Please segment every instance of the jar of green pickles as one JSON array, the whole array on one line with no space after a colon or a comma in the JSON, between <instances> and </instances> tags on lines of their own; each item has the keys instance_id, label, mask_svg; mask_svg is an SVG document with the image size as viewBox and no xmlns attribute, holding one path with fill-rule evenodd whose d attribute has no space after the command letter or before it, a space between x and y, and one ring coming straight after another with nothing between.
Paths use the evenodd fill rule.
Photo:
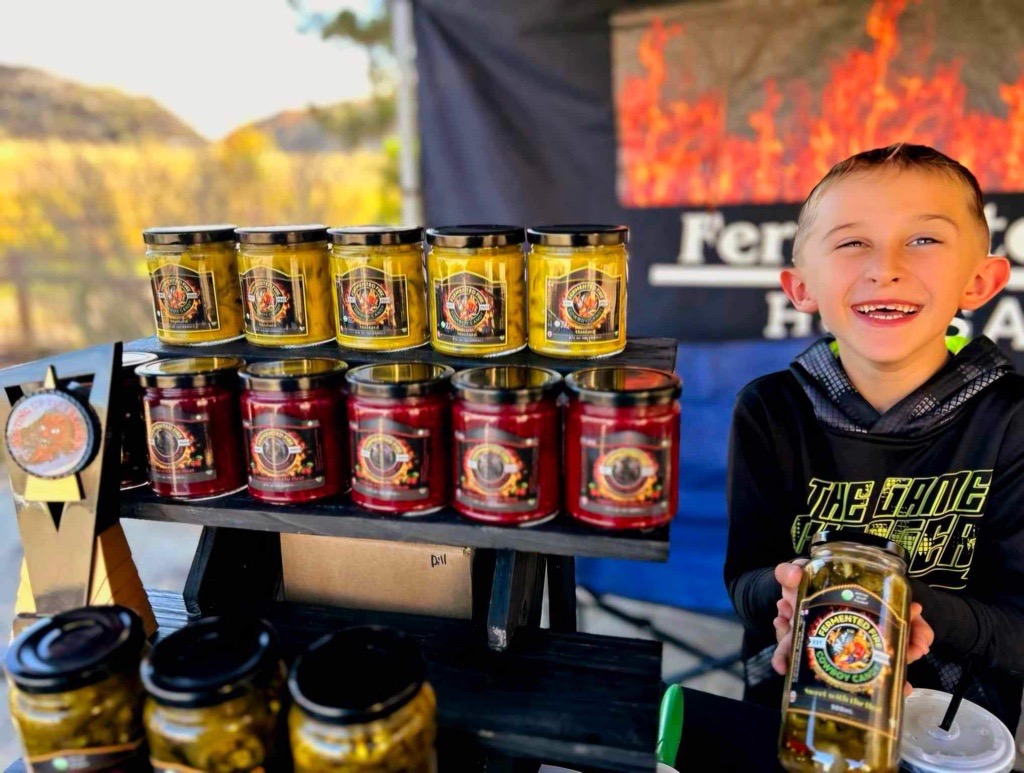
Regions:
<instances>
[{"instance_id":1,"label":"jar of green pickles","mask_svg":"<svg viewBox=\"0 0 1024 773\"><path fill-rule=\"evenodd\" d=\"M152 765L155 771L215 771L220 772L261 770L273 764L284 675L275 633L265 621L209 617L182 628L157 642L142 668L142 679L149 696L145 703L144 718Z\"/></svg>"},{"instance_id":2,"label":"jar of green pickles","mask_svg":"<svg viewBox=\"0 0 1024 773\"><path fill-rule=\"evenodd\" d=\"M79 608L42 621L22 633L9 647L4 663L10 687L9 702L12 720L19 734L29 768L36 771L67 771L130 770L144 760L142 714L143 692L138 673L145 642L142 620L129 609L117 606Z\"/></svg>"},{"instance_id":3,"label":"jar of green pickles","mask_svg":"<svg viewBox=\"0 0 1024 773\"><path fill-rule=\"evenodd\" d=\"M436 697L426 678L425 665L415 641L398 632L383 627L365 626L343 630L320 639L295 661L289 679L289 689L294 702L288 718L294 773L318 773L322 771L436 773Z\"/></svg>"},{"instance_id":4,"label":"jar of green pickles","mask_svg":"<svg viewBox=\"0 0 1024 773\"><path fill-rule=\"evenodd\" d=\"M626 345L627 245L629 231L626 226L585 225L554 225L528 229L529 343L531 350L548 356L583 359L607 356L621 352Z\"/></svg>"},{"instance_id":5,"label":"jar of green pickles","mask_svg":"<svg viewBox=\"0 0 1024 773\"><path fill-rule=\"evenodd\" d=\"M524 231L520 227L483 225L479 226L458 226L427 229L427 238L430 248L427 260L431 344L438 352L474 357L499 356L521 350L526 347L525 262L522 246Z\"/></svg>"},{"instance_id":6,"label":"jar of green pickles","mask_svg":"<svg viewBox=\"0 0 1024 773\"><path fill-rule=\"evenodd\" d=\"M148 272L150 277L157 337L165 343L183 345L213 344L242 337L242 309L237 278L235 226L231 225L153 227L144 231Z\"/></svg>"},{"instance_id":7,"label":"jar of green pickles","mask_svg":"<svg viewBox=\"0 0 1024 773\"><path fill-rule=\"evenodd\" d=\"M810 561L804 568L793 621L793 648L785 692L779 758L785 770L807 772L855 770L873 773L896 771L898 765L910 599L904 548L883 537L846 530L823 531L812 539Z\"/></svg>"},{"instance_id":8,"label":"jar of green pickles","mask_svg":"<svg viewBox=\"0 0 1024 773\"><path fill-rule=\"evenodd\" d=\"M376 351L397 351L423 345L429 340L423 260L422 229L413 227L385 226L356 226L331 229L331 270L337 341L343 346L354 349Z\"/></svg>"},{"instance_id":9,"label":"jar of green pickles","mask_svg":"<svg viewBox=\"0 0 1024 773\"><path fill-rule=\"evenodd\" d=\"M334 336L330 297L331 293L328 261L327 228L322 225L296 225L286 226L237 228L239 243L238 267L244 313L243 320L246 339L254 344L271 347L291 347L312 345L332 340Z\"/></svg>"}]
</instances>

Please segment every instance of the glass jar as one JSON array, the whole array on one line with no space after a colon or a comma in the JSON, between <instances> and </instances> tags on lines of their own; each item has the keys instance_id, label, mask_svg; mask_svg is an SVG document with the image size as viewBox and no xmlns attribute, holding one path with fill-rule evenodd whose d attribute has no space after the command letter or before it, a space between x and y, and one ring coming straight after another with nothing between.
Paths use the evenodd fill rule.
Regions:
<instances>
[{"instance_id":1,"label":"glass jar","mask_svg":"<svg viewBox=\"0 0 1024 773\"><path fill-rule=\"evenodd\" d=\"M435 693L426 679L426 668L416 642L396 631L381 627L365 626L343 630L320 639L295 661L287 683L294 702L289 713L289 734L295 773L317 773L329 771L364 771L376 773L436 773L435 743L437 730Z\"/></svg>"},{"instance_id":2,"label":"glass jar","mask_svg":"<svg viewBox=\"0 0 1024 773\"><path fill-rule=\"evenodd\" d=\"M454 507L460 513L475 520L504 525L530 525L549 520L560 508L560 423L556 399L563 380L557 372L539 368L519 366L469 368L452 377L452 387L456 397L453 405Z\"/></svg>"},{"instance_id":3,"label":"glass jar","mask_svg":"<svg viewBox=\"0 0 1024 773\"><path fill-rule=\"evenodd\" d=\"M157 495L187 499L215 497L241 490L245 485L236 371L245 363L240 358L209 357L157 361L140 367L135 371L145 391L143 400L150 471L150 485Z\"/></svg>"},{"instance_id":4,"label":"glass jar","mask_svg":"<svg viewBox=\"0 0 1024 773\"><path fill-rule=\"evenodd\" d=\"M556 226L528 228L529 344L531 350L548 356L581 359L602 357L622 352L626 343L628 253L626 247L630 230L625 226L583 225Z\"/></svg>"},{"instance_id":5,"label":"glass jar","mask_svg":"<svg viewBox=\"0 0 1024 773\"><path fill-rule=\"evenodd\" d=\"M451 495L449 435L451 402L449 392L450 367L423 362L366 365L350 370L347 375L353 502L365 508L401 515L417 515L437 511L449 503Z\"/></svg>"},{"instance_id":6,"label":"glass jar","mask_svg":"<svg viewBox=\"0 0 1024 773\"><path fill-rule=\"evenodd\" d=\"M327 227L322 225L296 225L243 228L237 229L239 244L238 268L244 309L243 322L246 340L254 344L271 347L289 347L313 345L333 340L327 238Z\"/></svg>"},{"instance_id":7,"label":"glass jar","mask_svg":"<svg viewBox=\"0 0 1024 773\"><path fill-rule=\"evenodd\" d=\"M152 766L157 773L175 771L248 771L272 769L285 675L275 634L265 621L211 617L197 621L159 640L142 666L142 680L148 694L143 713Z\"/></svg>"},{"instance_id":8,"label":"glass jar","mask_svg":"<svg viewBox=\"0 0 1024 773\"><path fill-rule=\"evenodd\" d=\"M524 229L508 226L455 226L427 229L427 240L430 246L427 263L431 299L429 304L431 345L441 353L477 357L506 355L526 347L525 324L525 263L522 247Z\"/></svg>"},{"instance_id":9,"label":"glass jar","mask_svg":"<svg viewBox=\"0 0 1024 773\"><path fill-rule=\"evenodd\" d=\"M244 386L241 402L249 491L254 498L273 503L295 503L321 499L347 491L349 486L348 458L346 444L343 380L347 365L338 359L296 359L250 363L239 374Z\"/></svg>"},{"instance_id":10,"label":"glass jar","mask_svg":"<svg viewBox=\"0 0 1024 773\"><path fill-rule=\"evenodd\" d=\"M143 352L123 352L121 360L122 392L120 401L123 407L121 433L121 491L146 485L148 481L148 456L142 398L143 393L135 373L136 367L157 360L157 354Z\"/></svg>"},{"instance_id":11,"label":"glass jar","mask_svg":"<svg viewBox=\"0 0 1024 773\"><path fill-rule=\"evenodd\" d=\"M242 338L242 308L237 281L236 235L234 225L212 225L152 228L142 232L146 246L147 267L150 276L157 336L161 342L180 345L202 345Z\"/></svg>"},{"instance_id":12,"label":"glass jar","mask_svg":"<svg viewBox=\"0 0 1024 773\"><path fill-rule=\"evenodd\" d=\"M429 340L423 260L422 229L393 226L358 226L331 229L331 265L336 332L338 343L352 349L376 351L398 351L423 345Z\"/></svg>"},{"instance_id":13,"label":"glass jar","mask_svg":"<svg viewBox=\"0 0 1024 773\"><path fill-rule=\"evenodd\" d=\"M668 524L675 515L678 501L678 472L681 380L674 374L650 368L628 367L600 367L577 371L565 379L570 398L566 416L565 449L566 508L574 518L592 525L612 529L646 529Z\"/></svg>"},{"instance_id":14,"label":"glass jar","mask_svg":"<svg viewBox=\"0 0 1024 773\"><path fill-rule=\"evenodd\" d=\"M779 757L783 767L791 771L855 770L868 772L897 771L898 765L910 599L905 552L900 545L883 537L845 530L821 531L811 542L810 561L804 568L794 616L793 648L785 692Z\"/></svg>"},{"instance_id":15,"label":"glass jar","mask_svg":"<svg viewBox=\"0 0 1024 773\"><path fill-rule=\"evenodd\" d=\"M118 606L78 608L43 620L23 632L8 648L4 664L10 687L9 708L31 771L63 771L132 770L144 759L142 713L144 695L139 678L139 664L146 641L141 619L131 610Z\"/></svg>"}]
</instances>

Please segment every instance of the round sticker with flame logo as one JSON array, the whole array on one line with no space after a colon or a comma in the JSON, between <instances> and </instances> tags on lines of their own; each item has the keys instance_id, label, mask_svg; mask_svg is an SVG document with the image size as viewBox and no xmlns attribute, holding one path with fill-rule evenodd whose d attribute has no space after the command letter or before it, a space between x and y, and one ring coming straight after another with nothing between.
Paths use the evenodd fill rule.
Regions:
<instances>
[{"instance_id":1,"label":"round sticker with flame logo","mask_svg":"<svg viewBox=\"0 0 1024 773\"><path fill-rule=\"evenodd\" d=\"M9 454L14 462L24 471L39 478L56 479L71 475L84 469L92 459L97 447L97 435L94 421L88 407L71 394L54 389L50 389L23 396L13 406L6 425L5 438Z\"/></svg>"},{"instance_id":2,"label":"round sticker with flame logo","mask_svg":"<svg viewBox=\"0 0 1024 773\"><path fill-rule=\"evenodd\" d=\"M196 316L199 310L201 295L191 283L178 276L170 276L160 281L158 296L162 312L166 315L168 321L181 322L190 320Z\"/></svg>"},{"instance_id":3,"label":"round sticker with flame logo","mask_svg":"<svg viewBox=\"0 0 1024 773\"><path fill-rule=\"evenodd\" d=\"M586 281L572 285L563 296L560 306L560 317L566 326L574 328L596 328L601 324L608 312L608 300L603 288L596 282Z\"/></svg>"},{"instance_id":4,"label":"round sticker with flame logo","mask_svg":"<svg viewBox=\"0 0 1024 773\"><path fill-rule=\"evenodd\" d=\"M350 318L361 324L368 325L378 325L388 315L391 300L385 288L378 282L367 279L359 279L352 284L344 299L345 309Z\"/></svg>"},{"instance_id":5,"label":"round sticker with flame logo","mask_svg":"<svg viewBox=\"0 0 1024 773\"><path fill-rule=\"evenodd\" d=\"M274 428L262 429L252 438L251 457L258 473L273 478L298 476L311 469L312 465L306 465L306 445L298 436L285 430Z\"/></svg>"},{"instance_id":6,"label":"round sticker with flame logo","mask_svg":"<svg viewBox=\"0 0 1024 773\"><path fill-rule=\"evenodd\" d=\"M597 459L594 466L594 480L601 495L610 499L623 502L633 502L647 500L657 483L658 464L652 455L640 448L628 447L620 447L607 452Z\"/></svg>"},{"instance_id":7,"label":"round sticker with flame logo","mask_svg":"<svg viewBox=\"0 0 1024 773\"><path fill-rule=\"evenodd\" d=\"M464 456L463 464L467 486L485 495L505 497L513 497L527 492L528 486L523 480L523 464L516 453L500 445L484 443L471 448Z\"/></svg>"},{"instance_id":8,"label":"round sticker with flame logo","mask_svg":"<svg viewBox=\"0 0 1024 773\"><path fill-rule=\"evenodd\" d=\"M375 433L365 437L358 445L359 472L361 476L376 483L396 485L409 485L415 481L409 480L417 474L414 470L415 464L414 452L402 439L387 434Z\"/></svg>"},{"instance_id":9,"label":"round sticker with flame logo","mask_svg":"<svg viewBox=\"0 0 1024 773\"><path fill-rule=\"evenodd\" d=\"M444 308L445 319L451 329L461 333L472 333L478 330L486 324L490 317L493 309L493 299L487 292L478 287L470 285L458 285L449 290Z\"/></svg>"},{"instance_id":10,"label":"round sticker with flame logo","mask_svg":"<svg viewBox=\"0 0 1024 773\"><path fill-rule=\"evenodd\" d=\"M291 296L280 284L268 278L258 277L250 281L247 300L254 320L263 325L273 325L279 323L286 318L291 304Z\"/></svg>"},{"instance_id":11,"label":"round sticker with flame logo","mask_svg":"<svg viewBox=\"0 0 1024 773\"><path fill-rule=\"evenodd\" d=\"M180 469L192 465L191 450L194 444L194 438L186 429L174 423L163 421L157 421L151 425L149 437L149 444L152 452L151 459L158 468L166 470Z\"/></svg>"},{"instance_id":12,"label":"round sticker with flame logo","mask_svg":"<svg viewBox=\"0 0 1024 773\"><path fill-rule=\"evenodd\" d=\"M862 613L851 610L839 610L823 616L809 626L807 634L807 654L810 665L818 677L831 686L850 692L868 692L874 680L891 664L883 636L874 622Z\"/></svg>"}]
</instances>

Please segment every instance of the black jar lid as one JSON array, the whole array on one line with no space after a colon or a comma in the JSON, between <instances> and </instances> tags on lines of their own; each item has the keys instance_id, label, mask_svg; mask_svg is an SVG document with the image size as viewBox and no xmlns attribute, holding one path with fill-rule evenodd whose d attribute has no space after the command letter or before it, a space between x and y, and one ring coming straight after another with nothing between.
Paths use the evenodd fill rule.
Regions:
<instances>
[{"instance_id":1,"label":"black jar lid","mask_svg":"<svg viewBox=\"0 0 1024 773\"><path fill-rule=\"evenodd\" d=\"M469 402L496 405L523 405L554 396L561 389L562 377L556 371L535 367L512 365L501 365L472 368L462 371L451 377L452 390L462 399Z\"/></svg>"},{"instance_id":2,"label":"black jar lid","mask_svg":"<svg viewBox=\"0 0 1024 773\"><path fill-rule=\"evenodd\" d=\"M251 362L239 371L239 375L246 389L257 391L270 391L287 392L301 390L307 390L341 381L348 368L348 364L340 360L328 358L299 358L283 360Z\"/></svg>"},{"instance_id":3,"label":"black jar lid","mask_svg":"<svg viewBox=\"0 0 1024 773\"><path fill-rule=\"evenodd\" d=\"M413 361L413 362L370 364L349 370L345 376L350 394L363 397L390 398L402 398L446 393L449 388L449 379L455 371L451 367L427 362Z\"/></svg>"},{"instance_id":4,"label":"black jar lid","mask_svg":"<svg viewBox=\"0 0 1024 773\"><path fill-rule=\"evenodd\" d=\"M217 385L234 385L237 381L237 372L246 363L239 357L200 357L198 358L164 359L139 366L135 371L143 386L165 388L179 388L202 387Z\"/></svg>"},{"instance_id":5,"label":"black jar lid","mask_svg":"<svg viewBox=\"0 0 1024 773\"><path fill-rule=\"evenodd\" d=\"M420 227L367 225L359 226L332 228L327 231L334 245L343 246L377 246L410 245L420 243L423 239L423 231Z\"/></svg>"},{"instance_id":6,"label":"black jar lid","mask_svg":"<svg viewBox=\"0 0 1024 773\"><path fill-rule=\"evenodd\" d=\"M149 245L168 246L188 246L211 243L232 242L236 241L236 226L229 224L218 224L216 225L187 225L151 228L143 231L144 242Z\"/></svg>"},{"instance_id":7,"label":"black jar lid","mask_svg":"<svg viewBox=\"0 0 1024 773\"><path fill-rule=\"evenodd\" d=\"M811 541L811 548L826 544L833 544L845 542L879 549L891 554L905 561L907 556L906 549L899 543L882 536L849 529L826 529L815 535Z\"/></svg>"},{"instance_id":8,"label":"black jar lid","mask_svg":"<svg viewBox=\"0 0 1024 773\"><path fill-rule=\"evenodd\" d=\"M571 224L567 225L558 225L538 226L527 229L526 234L528 243L557 247L614 246L627 244L629 236L629 228L623 225Z\"/></svg>"},{"instance_id":9,"label":"black jar lid","mask_svg":"<svg viewBox=\"0 0 1024 773\"><path fill-rule=\"evenodd\" d=\"M145 639L142 620L132 610L119 606L93 606L72 610L41 621L25 631L10 645L3 665L14 684L23 692L41 694L66 692L96 683L114 674L133 672L137 669Z\"/></svg>"},{"instance_id":10,"label":"black jar lid","mask_svg":"<svg viewBox=\"0 0 1024 773\"><path fill-rule=\"evenodd\" d=\"M518 226L500 225L460 225L446 227L428 228L426 232L427 241L431 245L443 248L489 248L523 244L524 239L524 229Z\"/></svg>"},{"instance_id":11,"label":"black jar lid","mask_svg":"<svg viewBox=\"0 0 1024 773\"><path fill-rule=\"evenodd\" d=\"M346 629L321 638L296 660L288 680L289 690L294 701L305 713L323 722L339 725L362 724L389 716L412 700L419 692L426 678L426 667L418 646L413 639L395 630L377 626L361 626Z\"/></svg>"},{"instance_id":12,"label":"black jar lid","mask_svg":"<svg viewBox=\"0 0 1024 773\"><path fill-rule=\"evenodd\" d=\"M607 366L578 370L565 378L566 388L581 401L591 404L609 407L632 407L667 404L681 396L682 382L676 374L651 368L621 366Z\"/></svg>"},{"instance_id":13,"label":"black jar lid","mask_svg":"<svg viewBox=\"0 0 1024 773\"><path fill-rule=\"evenodd\" d=\"M186 626L163 638L153 648L141 667L142 681L148 693L160 704L184 708L199 708L220 704L241 694L264 678L280 659L277 637L270 625L259 619L208 617Z\"/></svg>"},{"instance_id":14,"label":"black jar lid","mask_svg":"<svg viewBox=\"0 0 1024 773\"><path fill-rule=\"evenodd\" d=\"M265 226L236 228L236 232L240 243L244 245L289 245L327 241L327 226L322 224L303 224L299 225Z\"/></svg>"}]
</instances>

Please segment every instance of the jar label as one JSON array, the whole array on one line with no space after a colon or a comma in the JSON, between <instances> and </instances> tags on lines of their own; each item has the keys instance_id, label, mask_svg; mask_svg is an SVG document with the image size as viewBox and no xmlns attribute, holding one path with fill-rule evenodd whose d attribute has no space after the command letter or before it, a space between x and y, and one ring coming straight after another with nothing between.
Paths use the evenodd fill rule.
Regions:
<instances>
[{"instance_id":1,"label":"jar label","mask_svg":"<svg viewBox=\"0 0 1024 773\"><path fill-rule=\"evenodd\" d=\"M393 275L372 267L361 267L335 276L335 288L338 304L340 332L344 335L371 338L400 338L409 336L407 283L405 275Z\"/></svg>"},{"instance_id":2,"label":"jar label","mask_svg":"<svg viewBox=\"0 0 1024 773\"><path fill-rule=\"evenodd\" d=\"M199 272L192 269L176 265L164 265L152 272L151 281L157 332L182 332L215 331L220 329L214 274L210 272Z\"/></svg>"},{"instance_id":3,"label":"jar label","mask_svg":"<svg viewBox=\"0 0 1024 773\"><path fill-rule=\"evenodd\" d=\"M155 773L204 773L203 769L189 767L177 762L164 762L151 757L150 764ZM251 768L251 773L264 773L265 768L261 766L259 767Z\"/></svg>"},{"instance_id":4,"label":"jar label","mask_svg":"<svg viewBox=\"0 0 1024 773\"><path fill-rule=\"evenodd\" d=\"M468 272L462 272L434 281L435 316L437 328L435 332L437 340L454 344L503 344L506 340L506 286L504 282L494 282L482 276Z\"/></svg>"},{"instance_id":5,"label":"jar label","mask_svg":"<svg viewBox=\"0 0 1024 773\"><path fill-rule=\"evenodd\" d=\"M205 414L185 414L160 405L151 409L148 436L148 442L151 476L154 481L167 484L186 483L196 483L216 480L217 474L213 456L213 447L208 438L209 416Z\"/></svg>"},{"instance_id":6,"label":"jar label","mask_svg":"<svg viewBox=\"0 0 1024 773\"><path fill-rule=\"evenodd\" d=\"M788 711L815 716L879 731L895 740L899 732L897 702L902 700L902 684L894 684L893 671L897 653L905 646L906 623L901 614L885 603L876 595L855 584L831 586L802 600L797 618L793 641L798 643L790 676Z\"/></svg>"},{"instance_id":7,"label":"jar label","mask_svg":"<svg viewBox=\"0 0 1024 773\"><path fill-rule=\"evenodd\" d=\"M241 292L245 307L244 328L247 333L268 336L303 336L307 334L307 315L305 279L302 274L292 275L279 270L265 267L254 267L241 274Z\"/></svg>"},{"instance_id":8,"label":"jar label","mask_svg":"<svg viewBox=\"0 0 1024 773\"><path fill-rule=\"evenodd\" d=\"M352 485L354 490L364 495L391 501L416 501L428 498L429 488L425 482L425 475L428 470L428 445L431 431L407 426L384 417L366 419L352 423Z\"/></svg>"},{"instance_id":9,"label":"jar label","mask_svg":"<svg viewBox=\"0 0 1024 773\"><path fill-rule=\"evenodd\" d=\"M584 268L556 278L548 278L546 284L546 311L545 330L546 340L561 343L586 343L617 340L620 335L620 318L619 297L621 278L604 272Z\"/></svg>"},{"instance_id":10,"label":"jar label","mask_svg":"<svg viewBox=\"0 0 1024 773\"><path fill-rule=\"evenodd\" d=\"M669 499L664 485L669 478L670 465L674 463L670 440L653 437L634 431L624 431L605 435L596 429L593 435L584 434L581 440L583 473L581 483L580 504L594 513L623 519L668 515Z\"/></svg>"},{"instance_id":11,"label":"jar label","mask_svg":"<svg viewBox=\"0 0 1024 773\"><path fill-rule=\"evenodd\" d=\"M459 465L456 493L457 500L473 507L502 512L530 512L536 509L538 502L538 489L536 465L539 441L535 438L524 438L492 427L484 426L465 432L455 432Z\"/></svg>"},{"instance_id":12,"label":"jar label","mask_svg":"<svg viewBox=\"0 0 1024 773\"><path fill-rule=\"evenodd\" d=\"M138 770L145 759L140 753L143 741L139 739L131 743L89 748L67 750L26 757L32 771L47 773L65 773L71 771L123 771Z\"/></svg>"},{"instance_id":13,"label":"jar label","mask_svg":"<svg viewBox=\"0 0 1024 773\"><path fill-rule=\"evenodd\" d=\"M258 491L276 492L299 491L321 488L325 483L321 438L321 423L315 420L302 420L280 413L266 413L258 416L252 421L244 421L243 425L249 454L249 466L248 477L250 487Z\"/></svg>"}]
</instances>

